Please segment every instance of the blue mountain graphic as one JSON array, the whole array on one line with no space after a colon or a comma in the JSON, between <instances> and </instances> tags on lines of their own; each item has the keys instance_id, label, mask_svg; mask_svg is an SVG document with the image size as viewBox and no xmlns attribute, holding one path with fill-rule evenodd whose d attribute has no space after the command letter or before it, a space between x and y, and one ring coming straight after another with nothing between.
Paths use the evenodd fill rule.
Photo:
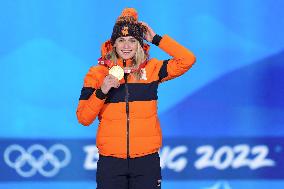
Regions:
<instances>
[{"instance_id":1,"label":"blue mountain graphic","mask_svg":"<svg viewBox=\"0 0 284 189\"><path fill-rule=\"evenodd\" d=\"M284 93L284 66L283 62L284 58L284 51L274 55L270 56L254 63L227 74L204 87L192 95L189 96L166 112L160 115L164 135L209 136L230 136L273 135L284 135L284 129L282 129L284 122L284 103L283 99Z\"/></svg>"}]
</instances>

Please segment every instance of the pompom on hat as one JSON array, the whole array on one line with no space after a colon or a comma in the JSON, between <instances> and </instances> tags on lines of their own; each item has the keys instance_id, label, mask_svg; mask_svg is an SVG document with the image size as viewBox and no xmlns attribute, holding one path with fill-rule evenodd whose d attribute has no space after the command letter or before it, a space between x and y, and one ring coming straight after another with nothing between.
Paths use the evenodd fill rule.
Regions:
<instances>
[{"instance_id":1,"label":"pompom on hat","mask_svg":"<svg viewBox=\"0 0 284 189\"><path fill-rule=\"evenodd\" d=\"M125 8L117 19L115 25L114 24L113 30L110 41L111 41L111 44L114 45L116 39L120 37L132 36L138 40L142 48L143 46L143 35L145 31L146 33L146 28L140 23L138 21L138 15L137 11L133 8Z\"/></svg>"},{"instance_id":2,"label":"pompom on hat","mask_svg":"<svg viewBox=\"0 0 284 189\"><path fill-rule=\"evenodd\" d=\"M132 17L133 19L137 21L138 19L138 14L136 10L137 9L131 8L125 8L122 12L120 16L119 16L117 21L119 21L120 18Z\"/></svg>"}]
</instances>

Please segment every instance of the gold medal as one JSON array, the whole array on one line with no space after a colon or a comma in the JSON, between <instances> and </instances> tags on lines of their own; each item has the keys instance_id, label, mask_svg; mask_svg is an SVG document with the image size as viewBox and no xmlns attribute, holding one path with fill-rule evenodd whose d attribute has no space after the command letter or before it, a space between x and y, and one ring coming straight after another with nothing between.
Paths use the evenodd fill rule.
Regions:
<instances>
[{"instance_id":1,"label":"gold medal","mask_svg":"<svg viewBox=\"0 0 284 189\"><path fill-rule=\"evenodd\" d=\"M124 71L120 66L116 65L117 66L113 66L109 71L109 75L110 74L114 76L119 80L121 80L122 79L124 75Z\"/></svg>"}]
</instances>

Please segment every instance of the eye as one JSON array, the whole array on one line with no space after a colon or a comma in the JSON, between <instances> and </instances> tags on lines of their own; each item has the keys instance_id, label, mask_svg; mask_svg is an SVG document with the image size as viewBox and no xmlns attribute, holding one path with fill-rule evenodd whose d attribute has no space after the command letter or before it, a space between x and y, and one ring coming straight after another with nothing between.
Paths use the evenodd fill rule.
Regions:
<instances>
[{"instance_id":1,"label":"eye","mask_svg":"<svg viewBox=\"0 0 284 189\"><path fill-rule=\"evenodd\" d=\"M136 39L130 39L131 44L132 43L135 43L136 41Z\"/></svg>"}]
</instances>

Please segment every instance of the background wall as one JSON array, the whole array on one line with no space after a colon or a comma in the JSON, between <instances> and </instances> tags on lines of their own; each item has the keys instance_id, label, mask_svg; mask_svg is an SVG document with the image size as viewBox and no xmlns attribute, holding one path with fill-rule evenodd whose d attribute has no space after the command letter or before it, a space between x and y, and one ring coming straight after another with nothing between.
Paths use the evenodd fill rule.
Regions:
<instances>
[{"instance_id":1,"label":"background wall","mask_svg":"<svg viewBox=\"0 0 284 189\"><path fill-rule=\"evenodd\" d=\"M97 64L97 60L100 56L100 45L110 37L116 19L124 7L135 7L138 11L140 20L146 21L159 35L167 34L194 52L197 58L196 64L185 75L161 85L159 89L159 113L164 138L163 147L160 151L161 163L163 170L163 188L219 189L284 188L284 103L283 99L284 91L284 39L283 35L284 25L283 1L253 0L176 1L124 0L120 1L76 0L0 0L0 79L1 83L0 134L0 188L95 188L96 161L98 156L95 144L95 137L98 121L89 127L84 127L77 123L75 113L84 77L90 67ZM171 58L157 47L151 45L151 56L160 59Z\"/></svg>"}]
</instances>

